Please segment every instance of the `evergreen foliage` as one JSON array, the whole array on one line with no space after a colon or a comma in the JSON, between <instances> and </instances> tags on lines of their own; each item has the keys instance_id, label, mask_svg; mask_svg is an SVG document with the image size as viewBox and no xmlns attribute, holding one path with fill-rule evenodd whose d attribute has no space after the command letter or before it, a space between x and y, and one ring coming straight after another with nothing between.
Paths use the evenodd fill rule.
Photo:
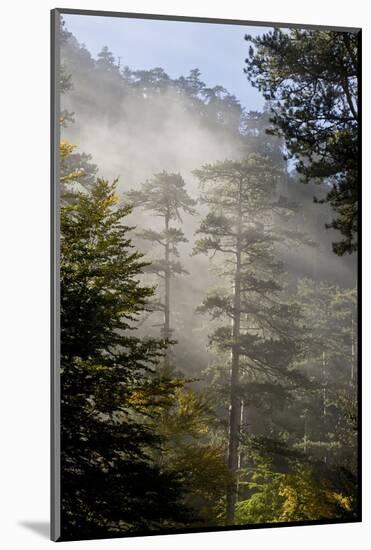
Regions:
<instances>
[{"instance_id":1,"label":"evergreen foliage","mask_svg":"<svg viewBox=\"0 0 371 550\"><path fill-rule=\"evenodd\" d=\"M145 534L219 526L340 519L358 520L357 292L353 257L343 254L357 250L357 35L327 31L275 30L253 39L246 70L250 82L262 91L267 101L263 112L248 111L222 86L207 87L198 68L172 79L161 67L138 71L127 66L105 45L95 59L62 24L60 88L62 96L60 160L61 236L61 452L62 539ZM107 149L106 170L113 182L100 178L92 156L76 148L86 123L110 129L98 137ZM152 150L171 121L187 121L186 128L177 123L177 139L184 139L174 155L168 142L159 161ZM190 165L193 136L211 136L219 148L202 150L202 163ZM313 188L319 182L323 193L313 206ZM196 180L200 190L197 203L193 198ZM321 231L332 215L331 231ZM331 244L336 235L339 229L342 241ZM121 151L119 163L112 149ZM126 190L143 180L140 188ZM308 186L297 185L301 176ZM129 149L134 140L139 150ZM123 187L114 177L119 172Z\"/></svg>"},{"instance_id":2,"label":"evergreen foliage","mask_svg":"<svg viewBox=\"0 0 371 550\"><path fill-rule=\"evenodd\" d=\"M152 229L146 229L138 233L141 238L149 241L152 245L161 247L162 256L152 258L150 269L163 283L163 301L156 303L155 308L159 309L164 312L164 321L162 331L162 335L168 342L171 338L173 333L170 323L171 304L170 299L170 281L173 276L187 273L180 262L175 259L179 257L178 245L188 242L182 230L170 225L172 221L182 223L182 213L194 214L195 201L189 196L185 188L185 183L180 174L171 174L164 171L154 175L152 179L145 182L140 191L133 190L126 193L127 199L132 202L134 206L141 207L160 218L163 225L162 231L156 231ZM168 371L170 367L170 357L168 351L165 355L164 371Z\"/></svg>"},{"instance_id":3,"label":"evergreen foliage","mask_svg":"<svg viewBox=\"0 0 371 550\"><path fill-rule=\"evenodd\" d=\"M289 155L295 159L296 168L306 182L313 180L317 183L325 183L329 188L323 201L329 202L336 216L328 226L340 231L341 240L333 244L334 253L341 255L357 251L359 169L358 168L358 52L359 38L356 32L325 31L293 29L287 31L276 28L255 38L249 35L244 36L250 45L245 71L250 82L259 89L270 103L271 111L272 132L284 137Z\"/></svg>"},{"instance_id":4,"label":"evergreen foliage","mask_svg":"<svg viewBox=\"0 0 371 550\"><path fill-rule=\"evenodd\" d=\"M144 310L154 290L140 285L137 278L145 265L141 255L133 249L128 234L130 228L123 223L130 210L130 206L118 207L115 185L98 179L90 192L75 192L74 201L63 207L61 213L61 380L62 515L63 538L103 537L129 531L159 530L181 525L193 518L182 502L182 489L177 474L161 468L149 459L150 450L162 446L162 438L149 428L149 417L153 420L157 400L162 397L151 378L155 366L164 353L164 344L154 339L140 339L135 334L135 323L139 313ZM145 409L137 407L135 395L140 391L152 389L152 395ZM161 388L163 393L173 391L171 386Z\"/></svg>"}]
</instances>

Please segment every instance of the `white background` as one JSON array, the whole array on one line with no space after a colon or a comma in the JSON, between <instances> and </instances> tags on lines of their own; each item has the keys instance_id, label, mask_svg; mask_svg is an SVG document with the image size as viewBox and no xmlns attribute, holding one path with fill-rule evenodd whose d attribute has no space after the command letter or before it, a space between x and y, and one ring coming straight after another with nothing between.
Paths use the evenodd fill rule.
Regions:
<instances>
[{"instance_id":1,"label":"white background","mask_svg":"<svg viewBox=\"0 0 371 550\"><path fill-rule=\"evenodd\" d=\"M130 550L166 550L176 546L178 550L211 546L216 549L234 548L315 549L333 548L337 550L353 548L362 549L369 547L371 538L370 487L370 380L369 370L370 346L368 332L371 311L369 242L371 238L370 133L370 55L371 50L370 19L365 1L283 0L245 1L231 0L224 2L192 0L155 1L81 0L56 3L48 0L6 0L1 8L0 56L1 93L0 112L1 161L0 166L0 279L1 346L0 351L0 546L5 549L36 549L54 544L48 540L49 494L49 126L49 10L56 7L140 12L270 21L363 27L364 85L363 125L364 129L364 286L363 290L364 330L363 388L364 392L364 524L304 527L257 530L228 533L213 533L67 543L71 548L116 548L123 545Z\"/></svg>"}]
</instances>

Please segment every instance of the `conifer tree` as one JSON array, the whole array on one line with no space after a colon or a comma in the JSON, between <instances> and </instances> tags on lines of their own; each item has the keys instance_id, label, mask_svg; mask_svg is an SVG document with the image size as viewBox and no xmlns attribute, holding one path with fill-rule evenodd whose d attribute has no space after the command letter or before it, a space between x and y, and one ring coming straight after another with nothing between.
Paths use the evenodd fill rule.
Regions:
<instances>
[{"instance_id":1,"label":"conifer tree","mask_svg":"<svg viewBox=\"0 0 371 550\"><path fill-rule=\"evenodd\" d=\"M163 227L161 231L150 229L143 230L138 234L144 239L161 247L162 255L152 261L150 269L163 283L163 301L158 305L164 313L162 335L165 340L171 340L173 332L171 325L171 280L174 276L187 273L178 259L179 255L178 244L188 242L181 228L174 226L172 222L182 223L182 213L193 214L195 202L188 194L185 188L185 183L181 175L162 171L145 182L139 191L132 190L126 194L127 198L136 206L152 212L154 216L160 217ZM167 351L165 357L165 371L170 367L170 352Z\"/></svg>"},{"instance_id":2,"label":"conifer tree","mask_svg":"<svg viewBox=\"0 0 371 550\"><path fill-rule=\"evenodd\" d=\"M276 256L274 246L281 235L293 239L302 239L302 235L290 231L287 219L293 209L287 200L276 196L275 190L278 173L270 160L257 154L250 154L242 161L225 161L206 166L194 172L200 181L202 190L201 201L207 205L209 211L201 222L198 232L202 236L196 243L194 252L223 256L219 273L227 282L227 288L211 292L198 310L209 313L213 319L229 320L229 324L218 327L211 336L211 342L222 354L230 353L228 464L230 470L236 475L239 467L239 443L243 394L258 375L263 383L285 379L297 384L302 378L290 369L290 365L300 346L301 334L294 321L298 316L297 308L280 300L282 267ZM227 493L226 522L233 523L237 492L236 485ZM281 229L275 222L275 217L280 214L287 222ZM245 373L244 382L240 376Z\"/></svg>"},{"instance_id":3,"label":"conifer tree","mask_svg":"<svg viewBox=\"0 0 371 550\"><path fill-rule=\"evenodd\" d=\"M293 407L292 415L298 418L303 418L303 409L305 409L305 428L304 441L297 446L305 447L306 453L326 463L347 469L356 479L357 465L357 409L356 405L357 393L357 336L356 289L341 287L330 283L313 281L309 279L302 279L298 282L296 299L300 306L303 316L303 322L310 334L306 352L300 366L316 384L316 390L309 395L297 400ZM320 416L322 422L317 422Z\"/></svg>"},{"instance_id":4,"label":"conifer tree","mask_svg":"<svg viewBox=\"0 0 371 550\"><path fill-rule=\"evenodd\" d=\"M162 360L165 344L152 338L140 339L135 334L135 324L139 313L144 310L153 290L140 284L138 278L146 264L140 254L133 249L128 234L130 228L125 225L125 218L131 211L130 206L118 207L115 185L99 179L89 192L76 191L72 200L66 203L61 209L61 448L62 535L64 539L110 536L128 531L132 533L179 526L191 520L191 515L182 502L182 488L175 473L161 469L150 457L149 450L162 446L162 439L149 425L149 414L152 422L158 400L164 398L172 389L171 385L157 387L152 376L156 363ZM139 397L144 391L148 397L144 410Z\"/></svg>"},{"instance_id":5,"label":"conifer tree","mask_svg":"<svg viewBox=\"0 0 371 550\"><path fill-rule=\"evenodd\" d=\"M328 226L340 232L341 240L332 244L334 252L339 255L357 251L359 169L358 164L359 135L358 116L358 84L360 34L353 32L299 29L275 29L256 37L245 35L250 44L245 71L250 82L261 91L270 104L272 112L272 132L285 138L288 152L306 183L310 181L326 184L326 197L318 202L328 202L333 208L334 218Z\"/></svg>"}]
</instances>

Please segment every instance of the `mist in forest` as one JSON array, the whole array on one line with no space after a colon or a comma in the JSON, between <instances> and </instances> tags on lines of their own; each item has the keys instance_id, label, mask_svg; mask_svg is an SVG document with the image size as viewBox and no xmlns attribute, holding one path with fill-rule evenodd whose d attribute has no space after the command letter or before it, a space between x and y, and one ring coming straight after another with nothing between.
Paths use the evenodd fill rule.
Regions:
<instances>
[{"instance_id":1,"label":"mist in forest","mask_svg":"<svg viewBox=\"0 0 371 550\"><path fill-rule=\"evenodd\" d=\"M189 428L200 449L213 449L219 458L204 466L216 469L222 489L216 504L210 496L214 489L206 488L204 493L186 489L186 505L201 510L201 525L287 521L352 516L355 454L351 423L356 371L356 254L335 255L332 245L339 232L325 227L333 218L332 206L313 202L326 196L329 187L320 181L304 184L292 161L286 161L285 139L265 133L271 125L269 102L261 112L251 111L228 92L228 81L210 88L196 67L189 66L189 73L170 79L164 66L148 70L127 66L106 43L96 58L68 30L68 25L62 28L61 51L61 141L77 147L66 155L66 181L76 181L88 194L98 176L111 182L118 178L116 191L119 206L133 205L133 210L125 219L131 242L149 264L137 275L141 283L155 289L148 309L138 313L136 331L140 338L163 338L174 342L165 354L164 376L182 377L212 405L214 418L207 420L206 404L194 407L207 426ZM275 181L274 197L282 212L277 214L262 209L260 229L258 217L246 217L241 228L256 239L251 268L243 284L256 289L251 301L242 289L238 325L240 342L239 402L230 390L230 370L234 368L236 317L236 285L230 259L224 252L228 245L228 202L218 197L212 182L227 194L233 180L222 187L223 170L262 163L261 181ZM332 491L330 501L322 495L312 497L319 503L316 517L295 514L281 495L298 494L303 483L314 493L318 464L332 472L324 475L326 488L337 467L346 464L348 481ZM173 183L182 195L176 214L165 214L156 203L156 195ZM254 507L262 494L266 499L277 499L278 520L267 513L260 520ZM184 461L197 460L186 444L183 456L177 455L180 470ZM229 474L238 472L237 492L227 484ZM228 416L235 406L241 420L237 427ZM241 72L248 49L241 40ZM212 240L224 230L223 239L212 250ZM227 472L221 465L228 454ZM276 493L265 494L269 484ZM254 478L254 463L261 476ZM220 519L226 505L226 520ZM168 437L165 425L161 437Z\"/></svg>"},{"instance_id":2,"label":"mist in forest","mask_svg":"<svg viewBox=\"0 0 371 550\"><path fill-rule=\"evenodd\" d=\"M72 90L62 96L62 108L74 114L75 122L62 129L62 138L78 145L78 151L88 152L92 157L92 162L98 166L98 175L111 180L118 178L118 189L122 194L131 189L139 189L142 183L153 175L164 170L181 174L185 180L188 193L196 200L201 192L192 171L205 164L227 159L239 160L253 148L248 137L242 137L239 131L243 122L243 110L237 98L232 97L231 105L224 106L225 130L205 124L193 99L172 85L163 68L154 68L153 74L143 74L143 81L137 86L138 94L125 88L125 81L121 81L113 52L107 51L102 63L112 64L111 70L103 71L92 71L93 57L72 35L62 47L61 58L71 76ZM355 262L334 256L330 246L335 232L324 229L331 213L327 206L313 205L312 197L321 195L321 189L315 186L306 187L296 180L282 184L283 193L290 195L290 187L296 187L292 192L301 204L300 220L304 229L317 244L316 248L298 247L293 255L283 246L281 251L288 261L287 272L292 262L294 272L315 279L319 276L339 283L353 284L355 280ZM183 230L189 242L182 244L180 253L189 275L178 280L174 278L174 324L184 331L184 315L186 311L192 329L203 325L203 321L195 312L205 290L214 281L207 258L191 256L197 226L203 209L200 204L195 216L184 215ZM155 216L137 209L130 220L137 227L157 227L160 222ZM223 91L216 90L217 97L229 99L227 88ZM150 97L149 106L143 112L143 97ZM139 248L145 252L148 244L142 241L136 241ZM190 81L187 86L199 86L199 82ZM217 105L211 116L219 117ZM203 334L201 350L208 341ZM127 72L141 71L140 68L128 68ZM177 311L182 311L183 320L178 319ZM283 144L273 139L278 148ZM202 83L202 73L196 77ZM190 73L196 69L190 66Z\"/></svg>"}]
</instances>

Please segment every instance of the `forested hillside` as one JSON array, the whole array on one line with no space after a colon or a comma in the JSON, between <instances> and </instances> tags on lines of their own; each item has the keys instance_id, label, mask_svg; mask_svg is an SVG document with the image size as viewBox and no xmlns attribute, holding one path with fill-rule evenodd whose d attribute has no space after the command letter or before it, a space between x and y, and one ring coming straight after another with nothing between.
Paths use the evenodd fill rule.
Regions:
<instances>
[{"instance_id":1,"label":"forested hillside","mask_svg":"<svg viewBox=\"0 0 371 550\"><path fill-rule=\"evenodd\" d=\"M281 112L258 78L265 54L274 66L274 55L263 41L255 40L258 55L251 50L247 76L266 93L267 104L262 112L250 111L222 86L207 87L198 69L173 79L160 66L147 71L128 66L104 45L96 59L62 24L61 31L61 176L61 307L62 539L87 538L264 523L357 519L357 280L354 226L346 228L347 212L332 195L328 161L321 166L317 155L313 173L308 173L308 161L285 136L283 118L290 115L289 107ZM318 31L305 37L315 52L329 39L336 41L338 33ZM354 182L356 168L353 164L339 182L340 188ZM264 78L271 68L264 58ZM241 51L241 70L248 51ZM346 140L345 130L334 139Z\"/></svg>"}]
</instances>

